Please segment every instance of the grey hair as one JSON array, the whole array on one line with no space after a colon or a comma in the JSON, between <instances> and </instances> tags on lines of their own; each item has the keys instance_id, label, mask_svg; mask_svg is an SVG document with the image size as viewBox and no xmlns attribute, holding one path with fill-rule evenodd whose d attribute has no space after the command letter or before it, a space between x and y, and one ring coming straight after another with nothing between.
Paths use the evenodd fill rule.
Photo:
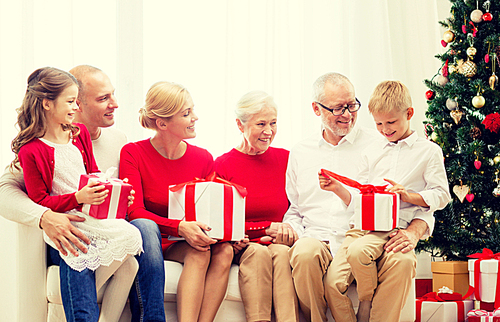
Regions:
<instances>
[{"instance_id":1,"label":"grey hair","mask_svg":"<svg viewBox=\"0 0 500 322\"><path fill-rule=\"evenodd\" d=\"M252 116L260 112L264 107L268 107L272 108L277 113L277 106L274 101L272 96L263 91L258 90L249 92L242 96L236 105L235 112L237 118L243 123L247 122Z\"/></svg>"},{"instance_id":2,"label":"grey hair","mask_svg":"<svg viewBox=\"0 0 500 322\"><path fill-rule=\"evenodd\" d=\"M326 83L330 83L334 85L349 84L353 86L349 79L345 76L339 73L331 72L325 74L321 76L314 82L313 87L313 101L322 101L324 97L325 92L324 88Z\"/></svg>"}]
</instances>

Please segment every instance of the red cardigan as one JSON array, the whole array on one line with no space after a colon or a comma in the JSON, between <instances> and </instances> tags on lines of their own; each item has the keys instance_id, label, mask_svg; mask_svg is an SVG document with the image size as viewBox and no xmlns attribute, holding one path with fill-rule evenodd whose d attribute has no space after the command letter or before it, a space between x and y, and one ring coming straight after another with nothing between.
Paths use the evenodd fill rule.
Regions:
<instances>
[{"instance_id":1,"label":"red cardigan","mask_svg":"<svg viewBox=\"0 0 500 322\"><path fill-rule=\"evenodd\" d=\"M133 185L135 192L133 204L128 209L128 217L130 221L139 218L146 218L154 221L158 224L162 237L162 246L164 250L174 242L167 240L168 235L178 236L178 228L180 220L168 219L168 186L193 180L195 177L204 178L213 172L213 157L207 150L188 144L185 154L180 159L170 160L165 158L151 145L150 139L126 144L121 150L119 172L119 178L129 178L129 183Z\"/></svg>"},{"instance_id":2,"label":"red cardigan","mask_svg":"<svg viewBox=\"0 0 500 322\"><path fill-rule=\"evenodd\" d=\"M222 155L215 160L215 170L218 176L229 181L243 186L247 188L248 194L246 200L246 234L254 241L266 235L265 230L272 222L281 222L289 204L285 190L285 175L288 161L289 151L284 149L270 147L263 154L255 155L247 155L234 149Z\"/></svg>"},{"instance_id":3,"label":"red cardigan","mask_svg":"<svg viewBox=\"0 0 500 322\"><path fill-rule=\"evenodd\" d=\"M39 204L49 208L53 211L60 212L65 212L76 208L79 206L75 196L76 191L72 193L55 196L50 196L54 174L54 148L49 146L38 139L35 139L21 147L18 156L22 168L27 192L29 197L34 201ZM72 143L78 148L81 153L87 173L94 173L99 171L93 155L91 138L87 129L83 124L73 123L80 128L80 133L72 139Z\"/></svg>"}]
</instances>

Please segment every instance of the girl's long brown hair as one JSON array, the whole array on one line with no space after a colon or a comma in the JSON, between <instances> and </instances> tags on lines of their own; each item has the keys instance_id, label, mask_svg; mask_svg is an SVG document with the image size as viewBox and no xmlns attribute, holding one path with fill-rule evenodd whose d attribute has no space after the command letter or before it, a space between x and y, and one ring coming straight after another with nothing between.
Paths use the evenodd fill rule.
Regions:
<instances>
[{"instance_id":1,"label":"girl's long brown hair","mask_svg":"<svg viewBox=\"0 0 500 322\"><path fill-rule=\"evenodd\" d=\"M19 133L14 139L11 144L11 148L15 155L15 159L11 164L11 168L19 169L18 162L18 153L22 146L37 138L43 137L47 129L47 121L45 111L43 107L43 100L46 99L52 101L56 100L61 93L69 86L74 85L78 85L78 81L69 73L59 69L51 67L45 67L36 70L28 77L26 94L25 94L22 105L17 109L18 115L16 124L19 128ZM71 124L63 125L63 130L70 130L73 135L78 135L80 129L76 126Z\"/></svg>"}]
</instances>

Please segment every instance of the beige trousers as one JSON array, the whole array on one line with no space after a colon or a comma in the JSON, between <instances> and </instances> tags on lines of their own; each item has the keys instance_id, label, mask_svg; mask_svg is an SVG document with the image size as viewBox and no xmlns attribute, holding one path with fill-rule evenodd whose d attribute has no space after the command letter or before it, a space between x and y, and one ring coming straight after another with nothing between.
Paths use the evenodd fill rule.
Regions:
<instances>
[{"instance_id":1,"label":"beige trousers","mask_svg":"<svg viewBox=\"0 0 500 322\"><path fill-rule=\"evenodd\" d=\"M315 238L301 238L295 242L290 251L290 261L292 268L292 274L295 287L302 312L308 321L317 322L327 321L326 316L327 305L324 294L323 278L332 259L331 253L327 244Z\"/></svg>"},{"instance_id":2,"label":"beige trousers","mask_svg":"<svg viewBox=\"0 0 500 322\"><path fill-rule=\"evenodd\" d=\"M277 322L299 321L299 311L297 298L292 280L291 270L288 251L289 247L285 245L273 244L267 246L256 243L249 243L246 249L236 256L235 262L239 264L239 285L247 321L251 322L256 321L270 321L272 306L274 305L275 316Z\"/></svg>"},{"instance_id":3,"label":"beige trousers","mask_svg":"<svg viewBox=\"0 0 500 322\"><path fill-rule=\"evenodd\" d=\"M372 301L372 307L370 321L380 321L397 322L400 318L401 311L406 301L411 285L411 281L416 272L416 254L412 251L404 254L400 252L394 253L387 253L383 250L383 246L388 240L390 232L367 232L353 229L346 232L346 238L333 260L325 277L325 296L334 318L338 322L356 322L356 318L351 301L347 296L347 288L356 278L359 301Z\"/></svg>"}]
</instances>

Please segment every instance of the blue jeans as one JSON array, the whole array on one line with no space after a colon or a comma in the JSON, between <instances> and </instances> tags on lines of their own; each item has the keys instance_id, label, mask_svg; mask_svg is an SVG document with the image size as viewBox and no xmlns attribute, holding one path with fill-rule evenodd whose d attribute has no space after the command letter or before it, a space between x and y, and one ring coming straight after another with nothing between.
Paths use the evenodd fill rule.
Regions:
<instances>
[{"instance_id":1,"label":"blue jeans","mask_svg":"<svg viewBox=\"0 0 500 322\"><path fill-rule=\"evenodd\" d=\"M59 265L60 277L60 283L61 295L67 322L97 322L99 318L99 308L97 302L97 298L95 278L95 272L88 269L78 272L67 265L65 261L60 258L59 251L49 246L49 253L51 262L56 265Z\"/></svg>"},{"instance_id":2,"label":"blue jeans","mask_svg":"<svg viewBox=\"0 0 500 322\"><path fill-rule=\"evenodd\" d=\"M161 244L161 235L158 226L154 221L146 219L137 219L130 222L139 229L142 235L144 252L136 256L139 266L139 270L131 290L129 298L132 315L132 322L166 322L164 307L164 295L165 275L163 254Z\"/></svg>"}]
</instances>

